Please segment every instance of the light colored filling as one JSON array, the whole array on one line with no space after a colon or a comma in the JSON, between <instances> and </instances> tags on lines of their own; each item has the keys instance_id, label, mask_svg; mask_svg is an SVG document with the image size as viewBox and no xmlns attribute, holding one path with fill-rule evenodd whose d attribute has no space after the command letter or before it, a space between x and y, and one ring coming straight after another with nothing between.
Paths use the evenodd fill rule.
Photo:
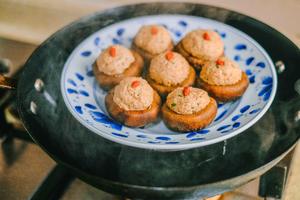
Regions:
<instances>
[{"instance_id":1,"label":"light colored filling","mask_svg":"<svg viewBox=\"0 0 300 200\"><path fill-rule=\"evenodd\" d=\"M135 59L131 51L125 47L124 47L120 45L113 45L104 50L100 55L96 61L99 71L102 72L107 75L117 75L123 73L135 60ZM115 48L115 53L111 55L110 48Z\"/></svg>"},{"instance_id":2,"label":"light colored filling","mask_svg":"<svg viewBox=\"0 0 300 200\"><path fill-rule=\"evenodd\" d=\"M222 57L218 59L224 62L224 65L218 65L215 60L210 62L205 63L201 70L200 77L201 79L211 85L231 85L236 83L240 81L242 77L242 71L239 67L237 63L231 60L226 57Z\"/></svg>"},{"instance_id":3,"label":"light colored filling","mask_svg":"<svg viewBox=\"0 0 300 200\"><path fill-rule=\"evenodd\" d=\"M149 53L154 54L159 54L167 50L172 41L171 37L169 33L163 26L155 25L145 25L147 26L142 26L135 37L134 40L135 45ZM154 26L157 30L154 35L152 30Z\"/></svg>"},{"instance_id":4,"label":"light colored filling","mask_svg":"<svg viewBox=\"0 0 300 200\"><path fill-rule=\"evenodd\" d=\"M182 43L183 47L187 52L195 57L205 60L215 60L223 54L224 50L224 45L218 33L215 32L211 30L205 30L199 29L193 31L189 33L183 38ZM209 40L204 39L204 33L208 34Z\"/></svg>"},{"instance_id":5,"label":"light colored filling","mask_svg":"<svg viewBox=\"0 0 300 200\"><path fill-rule=\"evenodd\" d=\"M173 91L168 95L166 103L169 109L179 114L184 114L182 115L196 113L200 111L206 107L209 103L210 102L210 98L207 93L207 92L201 89L197 88L190 88L190 92L186 97L183 93L184 87L179 87L181 88L178 88Z\"/></svg>"},{"instance_id":6,"label":"light colored filling","mask_svg":"<svg viewBox=\"0 0 300 200\"><path fill-rule=\"evenodd\" d=\"M130 77L123 79L114 89L114 93L113 100L119 107L127 111L141 110L145 110L149 108L151 105L153 101L153 90L146 80L136 77ZM133 87L133 82L139 82L138 84Z\"/></svg>"},{"instance_id":7,"label":"light colored filling","mask_svg":"<svg viewBox=\"0 0 300 200\"><path fill-rule=\"evenodd\" d=\"M149 70L150 77L158 83L167 86L175 85L179 84L185 80L188 77L189 73L190 67L188 63L185 59L184 57L177 53L173 52L173 56L172 59L168 60L166 58L166 53L161 54L152 59L151 62Z\"/></svg>"}]
</instances>

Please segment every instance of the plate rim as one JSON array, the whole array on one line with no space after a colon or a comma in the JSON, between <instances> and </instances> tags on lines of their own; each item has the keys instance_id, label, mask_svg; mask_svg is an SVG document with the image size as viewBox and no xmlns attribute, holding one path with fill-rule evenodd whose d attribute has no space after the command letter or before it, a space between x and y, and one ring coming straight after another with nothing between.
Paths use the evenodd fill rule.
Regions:
<instances>
[{"instance_id":1,"label":"plate rim","mask_svg":"<svg viewBox=\"0 0 300 200\"><path fill-rule=\"evenodd\" d=\"M226 140L235 136L243 132L255 124L267 112L274 100L277 91L278 79L274 64L268 53L266 51L259 43L247 34L240 30L232 26L220 21L213 19L205 17L192 15L182 14L173 14L160 14L137 16L128 18L124 20L120 20L99 29L89 35L78 44L71 52L64 64L61 76L60 83L60 88L63 99L65 103L69 103L70 105L66 106L69 111L76 120L86 128L99 136L109 140L120 144L138 148L143 149L147 149L163 151L173 151L189 149L210 145L221 142L226 142ZM82 123L80 117L71 107L72 107L66 95L65 90L64 80L65 80L64 76L67 70L66 66L69 62L73 52L78 48L82 46L88 39L95 35L100 30L117 23L138 18L150 17L152 16L183 16L195 18L200 18L204 20L210 21L214 23L220 24L234 31L235 33L240 35L254 45L263 55L270 66L273 80L273 85L269 100L255 117L246 124L233 131L232 133L226 134L219 137L208 140L200 140L196 142L192 143L184 144L164 144L158 143L154 144L148 143L140 143L116 137L113 136L106 131L99 131L94 127L86 123Z\"/></svg>"}]
</instances>

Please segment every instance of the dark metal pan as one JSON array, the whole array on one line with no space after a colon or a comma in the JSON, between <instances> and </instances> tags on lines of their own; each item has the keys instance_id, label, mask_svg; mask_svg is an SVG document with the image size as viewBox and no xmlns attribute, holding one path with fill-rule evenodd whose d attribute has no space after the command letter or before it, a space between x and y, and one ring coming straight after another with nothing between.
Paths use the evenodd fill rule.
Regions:
<instances>
[{"instance_id":1,"label":"dark metal pan","mask_svg":"<svg viewBox=\"0 0 300 200\"><path fill-rule=\"evenodd\" d=\"M111 9L90 15L75 22L58 31L43 43L30 57L18 82L17 89L18 106L21 117L27 130L37 144L59 163L67 167L79 177L89 183L106 191L130 197L137 197L147 199L177 199L197 197L208 197L234 188L247 182L264 173L282 159L295 145L299 137L300 129L299 117L300 99L296 89L300 90L300 71L299 67L300 55L298 47L283 35L267 25L247 16L226 9L197 4L183 3L150 3L125 6ZM280 66L280 74L278 74L278 90L271 107L265 115L253 126L244 132L226 141L203 147L188 150L172 152L163 152L130 147L109 141L93 133L76 121L67 108L62 98L60 90L60 80L64 64L72 51L81 41L94 32L110 24L126 19L138 16L160 14L167 13L180 14L200 16L213 19L230 25L246 33L256 40L268 53L274 62L281 61L285 64ZM9 79L1 78L2 85L8 88L13 87L13 83ZM44 85L39 84L39 80L43 81Z\"/></svg>"}]
</instances>

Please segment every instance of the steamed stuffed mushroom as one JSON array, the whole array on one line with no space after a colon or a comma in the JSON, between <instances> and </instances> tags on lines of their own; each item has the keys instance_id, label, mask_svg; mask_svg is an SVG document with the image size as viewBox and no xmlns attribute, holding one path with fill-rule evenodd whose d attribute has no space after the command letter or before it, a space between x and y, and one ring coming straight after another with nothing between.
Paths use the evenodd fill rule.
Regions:
<instances>
[{"instance_id":1,"label":"steamed stuffed mushroom","mask_svg":"<svg viewBox=\"0 0 300 200\"><path fill-rule=\"evenodd\" d=\"M170 51L168 51L157 56L152 59L147 73L146 78L150 85L164 98L172 91L178 87L191 86L194 84L196 76L195 70L191 67L184 57L177 53Z\"/></svg>"},{"instance_id":2,"label":"steamed stuffed mushroom","mask_svg":"<svg viewBox=\"0 0 300 200\"><path fill-rule=\"evenodd\" d=\"M181 87L176 89L169 94L165 103L162 108L162 117L166 125L171 129L176 131L183 132L194 131L199 130L207 126L212 122L216 115L217 111L217 105L215 100L209 96L207 92L203 90L198 88L188 87Z\"/></svg>"},{"instance_id":3,"label":"steamed stuffed mushroom","mask_svg":"<svg viewBox=\"0 0 300 200\"><path fill-rule=\"evenodd\" d=\"M124 79L106 95L105 100L105 104L108 112L112 118L121 123L131 127L141 127L146 125L156 120L159 114L160 109L161 101L160 97L155 90L153 90L146 80L136 77L129 77Z\"/></svg>"},{"instance_id":4,"label":"steamed stuffed mushroom","mask_svg":"<svg viewBox=\"0 0 300 200\"><path fill-rule=\"evenodd\" d=\"M223 56L218 59L218 60L205 63L202 69L198 78L197 83L199 87L205 90L213 97L217 100L225 102L233 100L238 98L242 96L246 90L249 84L248 78L245 72L243 72L237 63L233 61L228 58Z\"/></svg>"},{"instance_id":5,"label":"steamed stuffed mushroom","mask_svg":"<svg viewBox=\"0 0 300 200\"><path fill-rule=\"evenodd\" d=\"M165 27L158 25L145 25L140 28L134 39L133 44L132 46L134 50L140 53L147 62L151 60L154 57L169 50L173 49L173 44L171 36L167 29Z\"/></svg>"},{"instance_id":6,"label":"steamed stuffed mushroom","mask_svg":"<svg viewBox=\"0 0 300 200\"><path fill-rule=\"evenodd\" d=\"M140 76L143 71L144 63L142 58L139 54L134 51L130 50L123 46L119 45L112 45L103 51L99 56L93 66L94 74L100 85L103 89L108 90L112 88L116 85L123 79L126 77L136 76Z\"/></svg>"},{"instance_id":7,"label":"steamed stuffed mushroom","mask_svg":"<svg viewBox=\"0 0 300 200\"><path fill-rule=\"evenodd\" d=\"M180 54L182 54L195 69L200 70L204 63L208 61L214 61L224 54L224 45L222 40L218 33L214 31L210 30L197 29L188 33L181 41L177 44L176 49Z\"/></svg>"}]
</instances>

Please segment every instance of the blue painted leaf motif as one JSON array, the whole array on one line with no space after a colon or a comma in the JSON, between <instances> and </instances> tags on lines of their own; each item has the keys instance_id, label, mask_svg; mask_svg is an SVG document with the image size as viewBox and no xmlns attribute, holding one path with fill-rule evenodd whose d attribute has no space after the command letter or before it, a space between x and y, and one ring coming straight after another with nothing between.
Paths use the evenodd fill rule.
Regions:
<instances>
[{"instance_id":1,"label":"blue painted leaf motif","mask_svg":"<svg viewBox=\"0 0 300 200\"><path fill-rule=\"evenodd\" d=\"M181 20L181 21L178 22L178 24L184 27L186 27L188 25L186 21Z\"/></svg>"},{"instance_id":2,"label":"blue painted leaf motif","mask_svg":"<svg viewBox=\"0 0 300 200\"><path fill-rule=\"evenodd\" d=\"M253 62L255 58L254 57L250 57L246 59L246 65L248 66Z\"/></svg>"},{"instance_id":3,"label":"blue painted leaf motif","mask_svg":"<svg viewBox=\"0 0 300 200\"><path fill-rule=\"evenodd\" d=\"M98 37L97 36L94 40L94 43L97 47L100 43L100 38Z\"/></svg>"},{"instance_id":4,"label":"blue painted leaf motif","mask_svg":"<svg viewBox=\"0 0 300 200\"><path fill-rule=\"evenodd\" d=\"M120 130L119 131L122 129L122 125L115 122L109 118L103 113L94 111L90 112L93 119L97 122L98 122L108 125L112 128L116 130Z\"/></svg>"},{"instance_id":5,"label":"blue painted leaf motif","mask_svg":"<svg viewBox=\"0 0 300 200\"><path fill-rule=\"evenodd\" d=\"M262 83L264 86L260 91L258 95L259 96L263 96L263 100L265 101L269 100L271 94L273 83L272 85L273 81L273 78L269 76L267 76L263 78Z\"/></svg>"},{"instance_id":6,"label":"blue painted leaf motif","mask_svg":"<svg viewBox=\"0 0 300 200\"><path fill-rule=\"evenodd\" d=\"M258 96L262 96L266 94L266 93L272 89L272 85L268 85L264 87L263 87L261 91L259 92Z\"/></svg>"},{"instance_id":7,"label":"blue painted leaf motif","mask_svg":"<svg viewBox=\"0 0 300 200\"><path fill-rule=\"evenodd\" d=\"M227 133L231 130L226 130L224 131L219 132L223 134L226 133Z\"/></svg>"},{"instance_id":8,"label":"blue painted leaf motif","mask_svg":"<svg viewBox=\"0 0 300 200\"><path fill-rule=\"evenodd\" d=\"M238 128L240 126L240 122L236 122L231 126L234 128Z\"/></svg>"},{"instance_id":9,"label":"blue painted leaf motif","mask_svg":"<svg viewBox=\"0 0 300 200\"><path fill-rule=\"evenodd\" d=\"M221 131L225 129L226 129L232 125L224 125L220 127L216 130L219 131Z\"/></svg>"},{"instance_id":10,"label":"blue painted leaf motif","mask_svg":"<svg viewBox=\"0 0 300 200\"><path fill-rule=\"evenodd\" d=\"M190 141L196 141L205 140L205 138L194 138L190 139Z\"/></svg>"},{"instance_id":11,"label":"blue painted leaf motif","mask_svg":"<svg viewBox=\"0 0 300 200\"><path fill-rule=\"evenodd\" d=\"M255 109L249 112L249 114L254 114L260 111L260 108L256 109Z\"/></svg>"},{"instance_id":12,"label":"blue painted leaf motif","mask_svg":"<svg viewBox=\"0 0 300 200\"><path fill-rule=\"evenodd\" d=\"M172 142L165 142L165 144L178 144L180 142L174 142L170 141Z\"/></svg>"},{"instance_id":13,"label":"blue painted leaf motif","mask_svg":"<svg viewBox=\"0 0 300 200\"><path fill-rule=\"evenodd\" d=\"M198 134L195 132L190 132L192 133L188 133L186 136L186 138L190 138L196 136Z\"/></svg>"},{"instance_id":14,"label":"blue painted leaf motif","mask_svg":"<svg viewBox=\"0 0 300 200\"><path fill-rule=\"evenodd\" d=\"M220 36L223 38L227 37L226 36L226 33L224 32L219 34L221 35Z\"/></svg>"},{"instance_id":15,"label":"blue painted leaf motif","mask_svg":"<svg viewBox=\"0 0 300 200\"><path fill-rule=\"evenodd\" d=\"M118 133L112 132L112 134L116 136L121 137L127 138L129 136L127 135L126 135Z\"/></svg>"},{"instance_id":16,"label":"blue painted leaf motif","mask_svg":"<svg viewBox=\"0 0 300 200\"><path fill-rule=\"evenodd\" d=\"M225 110L214 120L215 122L219 120L226 114L228 110Z\"/></svg>"},{"instance_id":17,"label":"blue painted leaf motif","mask_svg":"<svg viewBox=\"0 0 300 200\"><path fill-rule=\"evenodd\" d=\"M113 38L112 40L113 44L122 44L121 41L116 38Z\"/></svg>"},{"instance_id":18,"label":"blue painted leaf motif","mask_svg":"<svg viewBox=\"0 0 300 200\"><path fill-rule=\"evenodd\" d=\"M93 77L94 75L93 71L91 70L89 71L85 74L89 77Z\"/></svg>"},{"instance_id":19,"label":"blue painted leaf motif","mask_svg":"<svg viewBox=\"0 0 300 200\"><path fill-rule=\"evenodd\" d=\"M91 104L87 103L86 102L85 106L90 109L95 110L97 107Z\"/></svg>"},{"instance_id":20,"label":"blue painted leaf motif","mask_svg":"<svg viewBox=\"0 0 300 200\"><path fill-rule=\"evenodd\" d=\"M93 118L94 120L101 123L110 125L111 123L111 121L107 118Z\"/></svg>"},{"instance_id":21,"label":"blue painted leaf motif","mask_svg":"<svg viewBox=\"0 0 300 200\"><path fill-rule=\"evenodd\" d=\"M252 75L252 71L249 69L248 68L245 72L248 76L251 75Z\"/></svg>"},{"instance_id":22,"label":"blue painted leaf motif","mask_svg":"<svg viewBox=\"0 0 300 200\"><path fill-rule=\"evenodd\" d=\"M83 114L83 112L81 106L75 106L76 113L77 111L79 114Z\"/></svg>"},{"instance_id":23,"label":"blue painted leaf motif","mask_svg":"<svg viewBox=\"0 0 300 200\"><path fill-rule=\"evenodd\" d=\"M85 57L86 57L90 56L92 52L90 51L85 51L80 54Z\"/></svg>"},{"instance_id":24,"label":"blue painted leaf motif","mask_svg":"<svg viewBox=\"0 0 300 200\"><path fill-rule=\"evenodd\" d=\"M156 144L161 143L159 141L155 142L156 141L148 141L148 143L152 144Z\"/></svg>"},{"instance_id":25,"label":"blue painted leaf motif","mask_svg":"<svg viewBox=\"0 0 300 200\"><path fill-rule=\"evenodd\" d=\"M256 83L255 82L255 75L254 75L250 77L249 80L250 84Z\"/></svg>"},{"instance_id":26,"label":"blue painted leaf motif","mask_svg":"<svg viewBox=\"0 0 300 200\"><path fill-rule=\"evenodd\" d=\"M196 133L201 134L206 134L211 131L207 129L201 129L203 130L196 131Z\"/></svg>"},{"instance_id":27,"label":"blue painted leaf motif","mask_svg":"<svg viewBox=\"0 0 300 200\"><path fill-rule=\"evenodd\" d=\"M243 50L247 49L247 46L244 44L237 44L234 48L237 50Z\"/></svg>"},{"instance_id":28,"label":"blue painted leaf motif","mask_svg":"<svg viewBox=\"0 0 300 200\"><path fill-rule=\"evenodd\" d=\"M75 87L77 87L77 85L74 80L70 79L69 79L66 81Z\"/></svg>"},{"instance_id":29,"label":"blue painted leaf motif","mask_svg":"<svg viewBox=\"0 0 300 200\"><path fill-rule=\"evenodd\" d=\"M136 137L141 138L147 138L147 136L145 135L136 135Z\"/></svg>"},{"instance_id":30,"label":"blue painted leaf motif","mask_svg":"<svg viewBox=\"0 0 300 200\"><path fill-rule=\"evenodd\" d=\"M125 30L124 28L121 28L117 30L117 34L118 36L122 36Z\"/></svg>"},{"instance_id":31,"label":"blue painted leaf motif","mask_svg":"<svg viewBox=\"0 0 300 200\"><path fill-rule=\"evenodd\" d=\"M241 59L242 58L238 55L235 55L234 58L235 61L240 61Z\"/></svg>"},{"instance_id":32,"label":"blue painted leaf motif","mask_svg":"<svg viewBox=\"0 0 300 200\"><path fill-rule=\"evenodd\" d=\"M267 91L269 92L266 92L263 98L264 102L265 101L269 100L271 94L271 90Z\"/></svg>"},{"instance_id":33,"label":"blue painted leaf motif","mask_svg":"<svg viewBox=\"0 0 300 200\"><path fill-rule=\"evenodd\" d=\"M256 66L261 68L265 68L265 63L264 62L260 62L256 64Z\"/></svg>"},{"instance_id":34,"label":"blue painted leaf motif","mask_svg":"<svg viewBox=\"0 0 300 200\"><path fill-rule=\"evenodd\" d=\"M215 32L216 32L223 38L227 37L226 36L226 33L225 32L221 32L216 29L215 28Z\"/></svg>"},{"instance_id":35,"label":"blue painted leaf motif","mask_svg":"<svg viewBox=\"0 0 300 200\"><path fill-rule=\"evenodd\" d=\"M182 35L180 31L175 31L176 38L177 37L181 37L181 35Z\"/></svg>"},{"instance_id":36,"label":"blue painted leaf motif","mask_svg":"<svg viewBox=\"0 0 300 200\"><path fill-rule=\"evenodd\" d=\"M94 111L90 113L95 117L103 118L107 118L107 116L103 113Z\"/></svg>"},{"instance_id":37,"label":"blue painted leaf motif","mask_svg":"<svg viewBox=\"0 0 300 200\"><path fill-rule=\"evenodd\" d=\"M218 103L217 107L218 105L218 108L220 108L224 105L226 104L223 103Z\"/></svg>"},{"instance_id":38,"label":"blue painted leaf motif","mask_svg":"<svg viewBox=\"0 0 300 200\"><path fill-rule=\"evenodd\" d=\"M265 77L264 77L262 82L265 86L266 85L272 84L273 80L273 78L269 76Z\"/></svg>"},{"instance_id":39,"label":"blue painted leaf motif","mask_svg":"<svg viewBox=\"0 0 300 200\"><path fill-rule=\"evenodd\" d=\"M243 114L237 114L239 115L234 115L236 116L232 117L232 121L235 121L239 119L242 115Z\"/></svg>"},{"instance_id":40,"label":"blue painted leaf motif","mask_svg":"<svg viewBox=\"0 0 300 200\"><path fill-rule=\"evenodd\" d=\"M89 93L83 90L79 90L79 93L84 96L88 97L89 95Z\"/></svg>"},{"instance_id":41,"label":"blue painted leaf motif","mask_svg":"<svg viewBox=\"0 0 300 200\"><path fill-rule=\"evenodd\" d=\"M81 74L77 73L75 73L76 77L81 81L85 79L84 78Z\"/></svg>"},{"instance_id":42,"label":"blue painted leaf motif","mask_svg":"<svg viewBox=\"0 0 300 200\"><path fill-rule=\"evenodd\" d=\"M247 105L242 108L240 110L241 113L245 113L250 107L250 105Z\"/></svg>"},{"instance_id":43,"label":"blue painted leaf motif","mask_svg":"<svg viewBox=\"0 0 300 200\"><path fill-rule=\"evenodd\" d=\"M164 136L159 136L155 138L158 140L168 141L172 139L171 138Z\"/></svg>"},{"instance_id":44,"label":"blue painted leaf motif","mask_svg":"<svg viewBox=\"0 0 300 200\"><path fill-rule=\"evenodd\" d=\"M113 121L112 120L110 124L111 128L112 128L116 130L117 130L121 131L123 126L122 125L117 123Z\"/></svg>"},{"instance_id":45,"label":"blue painted leaf motif","mask_svg":"<svg viewBox=\"0 0 300 200\"><path fill-rule=\"evenodd\" d=\"M70 94L78 94L77 90L69 88L68 87L67 92Z\"/></svg>"}]
</instances>

